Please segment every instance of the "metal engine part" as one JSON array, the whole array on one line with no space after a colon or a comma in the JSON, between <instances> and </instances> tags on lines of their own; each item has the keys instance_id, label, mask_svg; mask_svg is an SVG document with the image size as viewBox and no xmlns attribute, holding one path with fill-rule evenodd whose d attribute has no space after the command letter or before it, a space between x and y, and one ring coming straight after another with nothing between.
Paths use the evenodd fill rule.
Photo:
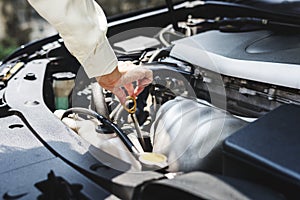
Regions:
<instances>
[{"instance_id":1,"label":"metal engine part","mask_svg":"<svg viewBox=\"0 0 300 200\"><path fill-rule=\"evenodd\" d=\"M222 167L222 142L229 136L247 124L247 123L233 116L227 112L211 106L205 103L197 100L193 100L182 97L178 97L173 100L169 101L162 106L158 112L155 120L151 128L151 135L154 135L153 144L153 152L162 153L168 157L169 167L168 171L176 172L177 171L182 171L187 172L197 170L220 172Z\"/></svg>"}]
</instances>

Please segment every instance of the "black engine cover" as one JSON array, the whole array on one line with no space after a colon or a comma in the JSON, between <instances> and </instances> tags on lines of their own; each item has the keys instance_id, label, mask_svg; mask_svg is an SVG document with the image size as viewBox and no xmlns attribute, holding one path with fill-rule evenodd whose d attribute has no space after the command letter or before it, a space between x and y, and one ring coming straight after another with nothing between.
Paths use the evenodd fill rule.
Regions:
<instances>
[{"instance_id":1,"label":"black engine cover","mask_svg":"<svg viewBox=\"0 0 300 200\"><path fill-rule=\"evenodd\" d=\"M253 123L247 126L228 138L224 143L224 174L227 175L247 179L270 186L286 195L290 199L299 199L300 195L300 125L300 106L286 105L275 110Z\"/></svg>"}]
</instances>

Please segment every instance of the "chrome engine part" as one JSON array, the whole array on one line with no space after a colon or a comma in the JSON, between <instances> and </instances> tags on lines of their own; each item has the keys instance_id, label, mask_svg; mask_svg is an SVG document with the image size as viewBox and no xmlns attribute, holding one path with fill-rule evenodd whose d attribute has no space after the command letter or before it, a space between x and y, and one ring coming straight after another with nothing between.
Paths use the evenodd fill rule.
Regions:
<instances>
[{"instance_id":1,"label":"chrome engine part","mask_svg":"<svg viewBox=\"0 0 300 200\"><path fill-rule=\"evenodd\" d=\"M195 100L187 99L183 97L178 97L166 103L161 107L151 128L151 135L153 135L153 151L161 153L167 156L169 160L169 166L168 170L175 172L180 171L188 172L198 170L205 171L218 172L220 173L222 169L222 142L229 136L247 124L246 122L233 116L227 112L219 109L208 104L208 103Z\"/></svg>"}]
</instances>

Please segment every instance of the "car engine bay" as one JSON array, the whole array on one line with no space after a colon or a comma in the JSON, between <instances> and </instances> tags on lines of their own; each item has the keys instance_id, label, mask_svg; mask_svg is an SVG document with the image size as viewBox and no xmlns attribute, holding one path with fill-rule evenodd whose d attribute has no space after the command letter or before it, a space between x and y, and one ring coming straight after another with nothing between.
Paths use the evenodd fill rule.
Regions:
<instances>
[{"instance_id":1,"label":"car engine bay","mask_svg":"<svg viewBox=\"0 0 300 200\"><path fill-rule=\"evenodd\" d=\"M131 61L139 67L152 69L154 81L136 98L136 117L139 128L149 148L140 147L145 151L165 155L168 160L168 166L156 168L147 164L143 165L130 154L109 123L139 145L135 122L112 93L101 88L94 79L89 79L78 62L67 50L61 38L57 35L22 47L3 61L0 67L0 117L3 140L0 144L1 178L4 182L0 184L0 194L5 200L14 195L28 199L50 197L58 200L59 194L74 196L78 199L104 199L111 196L122 199L230 199L298 199L300 185L299 144L300 86L300 60L299 54L300 44L299 25L277 20L278 16L266 18L263 11L241 7L214 2L206 4L201 1L193 1L175 5L173 12L178 12L178 24L167 20L170 13L166 11L148 11L153 15L112 20L110 24L109 39L119 61ZM109 120L108 124L89 116L83 109L91 110L100 115L102 120ZM62 120L65 110L71 111L65 117L66 121ZM227 14L218 15L222 7ZM236 17L230 12L236 9Z\"/></svg>"}]
</instances>

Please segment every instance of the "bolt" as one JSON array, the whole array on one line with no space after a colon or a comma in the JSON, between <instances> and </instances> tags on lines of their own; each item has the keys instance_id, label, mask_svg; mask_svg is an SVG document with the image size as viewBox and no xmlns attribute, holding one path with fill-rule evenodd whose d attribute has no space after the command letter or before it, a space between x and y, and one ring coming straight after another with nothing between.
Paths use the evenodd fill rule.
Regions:
<instances>
[{"instance_id":1,"label":"bolt","mask_svg":"<svg viewBox=\"0 0 300 200\"><path fill-rule=\"evenodd\" d=\"M32 81L37 79L36 75L33 73L27 73L25 77L24 78L24 79Z\"/></svg>"}]
</instances>

